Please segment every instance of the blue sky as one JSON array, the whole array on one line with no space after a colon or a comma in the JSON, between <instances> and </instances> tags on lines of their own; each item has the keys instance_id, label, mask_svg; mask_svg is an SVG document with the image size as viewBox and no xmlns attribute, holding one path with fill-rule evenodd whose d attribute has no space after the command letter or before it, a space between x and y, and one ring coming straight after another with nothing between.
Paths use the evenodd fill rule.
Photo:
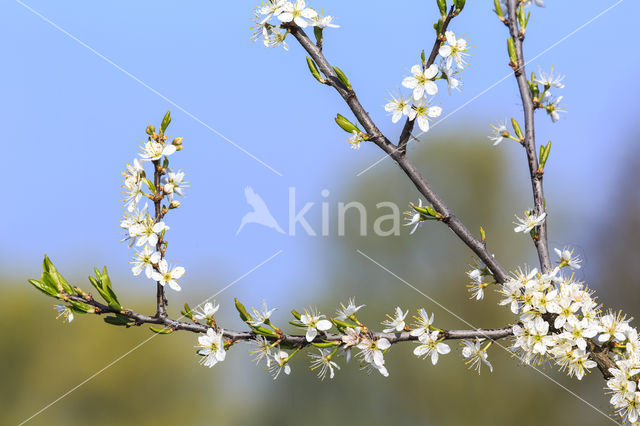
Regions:
<instances>
[{"instance_id":1,"label":"blue sky","mask_svg":"<svg viewBox=\"0 0 640 426\"><path fill-rule=\"evenodd\" d=\"M180 211L170 217L170 257L185 265L191 277L216 277L216 281L230 282L282 249L283 253L246 280L249 287L260 289L260 283L277 281L285 290L311 274L320 282L323 268L312 261L330 247L325 239L285 236L254 226L235 236L242 215L248 211L243 190L250 185L265 199L280 222L286 224L288 187L295 187L300 204L310 201L318 212L323 188L331 191L327 201L336 204L346 182L382 155L373 145L353 151L344 143L345 134L333 124L334 114L349 112L334 92L318 84L309 76L302 51L291 38L290 51L266 49L250 40L252 2L172 2L164 1L56 2L34 1L3 1L0 8L4 64L0 71L5 206L0 223L0 265L11 276L36 275L42 254L47 251L61 267L82 277L95 264L109 264L116 277L128 279L127 265L131 252L119 241L120 195L120 169L137 154L137 145L145 139L144 128L150 121L157 125L167 108L172 110L171 136L184 136L186 149L174 158L174 166L183 169L192 185ZM539 115L538 141L554 140L552 160L558 166L547 183L548 193L565 199L578 210L605 201L619 177L617 169L634 141L630 136L636 123L638 87L630 77L640 64L640 57L632 53L638 2L626 0L558 44L554 45L616 2L547 0L547 9L534 8L525 48L529 58L545 51L528 69L554 67L567 76L562 94L570 111L555 126ZM325 55L348 74L362 102L385 134L396 139L402 127L393 125L383 109L388 93L397 89L422 49L430 49L434 34L431 25L437 14L434 1L375 2L326 0L310 4L336 16L340 29L326 31ZM471 1L450 28L470 39L473 56L464 76L463 93L437 96L445 115L478 95L510 72L506 64L506 30L491 13L492 1ZM520 113L519 98L513 78L506 79L431 130L435 136L463 130L488 134L488 124ZM228 142L225 137L279 172L280 176ZM147 282L141 278L134 281L146 290Z\"/></svg>"}]
</instances>

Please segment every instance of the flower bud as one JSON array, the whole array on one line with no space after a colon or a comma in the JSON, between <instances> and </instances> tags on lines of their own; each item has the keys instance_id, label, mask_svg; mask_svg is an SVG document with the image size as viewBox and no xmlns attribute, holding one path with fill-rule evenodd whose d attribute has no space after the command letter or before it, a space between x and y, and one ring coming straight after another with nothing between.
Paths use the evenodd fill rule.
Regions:
<instances>
[{"instance_id":1,"label":"flower bud","mask_svg":"<svg viewBox=\"0 0 640 426\"><path fill-rule=\"evenodd\" d=\"M149 136L153 136L155 132L155 126L151 124L149 124L146 128L146 132Z\"/></svg>"},{"instance_id":2,"label":"flower bud","mask_svg":"<svg viewBox=\"0 0 640 426\"><path fill-rule=\"evenodd\" d=\"M345 117L338 113L335 119L336 123L345 131L349 133L357 132L359 133L360 132L358 128Z\"/></svg>"},{"instance_id":3,"label":"flower bud","mask_svg":"<svg viewBox=\"0 0 640 426\"><path fill-rule=\"evenodd\" d=\"M524 139L524 137L520 127L517 121L513 118L511 118L511 122L513 129L516 134L516 135L522 142Z\"/></svg>"},{"instance_id":4,"label":"flower bud","mask_svg":"<svg viewBox=\"0 0 640 426\"><path fill-rule=\"evenodd\" d=\"M183 137L177 137L173 139L172 144L176 146L177 147L182 145L183 143Z\"/></svg>"},{"instance_id":5,"label":"flower bud","mask_svg":"<svg viewBox=\"0 0 640 426\"><path fill-rule=\"evenodd\" d=\"M174 209L180 207L181 204L180 201L176 200L173 200L169 205L169 209Z\"/></svg>"},{"instance_id":6,"label":"flower bud","mask_svg":"<svg viewBox=\"0 0 640 426\"><path fill-rule=\"evenodd\" d=\"M510 65L515 69L517 69L518 65L517 53L516 52L515 43L512 37L509 37L507 41L508 47L508 52L511 63Z\"/></svg>"},{"instance_id":7,"label":"flower bud","mask_svg":"<svg viewBox=\"0 0 640 426\"><path fill-rule=\"evenodd\" d=\"M343 85L349 90L352 90L352 86L348 79L342 70L341 71L338 67L334 66L333 68L336 73L338 78Z\"/></svg>"}]
</instances>

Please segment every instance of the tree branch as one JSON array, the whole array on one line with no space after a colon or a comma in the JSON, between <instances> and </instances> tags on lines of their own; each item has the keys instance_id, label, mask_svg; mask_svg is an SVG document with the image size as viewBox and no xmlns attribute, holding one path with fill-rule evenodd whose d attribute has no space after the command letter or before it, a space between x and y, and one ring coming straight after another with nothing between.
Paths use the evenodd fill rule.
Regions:
<instances>
[{"instance_id":1,"label":"tree branch","mask_svg":"<svg viewBox=\"0 0 640 426\"><path fill-rule=\"evenodd\" d=\"M133 320L136 325L150 324L161 325L172 331L182 330L197 333L206 333L211 326L194 321L192 322L173 319L167 316L162 317L145 315L126 309L119 311L97 301L88 293L86 298L76 295L67 295L68 299L87 304L96 308L95 314L116 314L123 315ZM493 341L512 336L514 331L512 325L500 328L467 330L442 330L442 336L444 340L455 340L481 338L489 339ZM418 337L411 335L409 331L404 331L399 333L369 332L370 336L376 339L385 338L392 344L413 341L418 341ZM264 336L271 341L277 340L282 344L289 345L302 348L311 344L306 339L305 335L297 335L282 333L277 337ZM249 341L254 339L259 335L252 331L240 331L224 330L223 335L233 343L240 341ZM335 342L342 345L342 334L332 333L326 333L319 335L318 341Z\"/></svg>"},{"instance_id":2,"label":"tree branch","mask_svg":"<svg viewBox=\"0 0 640 426\"><path fill-rule=\"evenodd\" d=\"M524 34L519 31L516 14L518 0L507 0L508 15L505 23L508 27L515 44L518 64L512 64L517 82L523 105L525 125L525 137L523 145L526 151L528 162L536 216L546 212L543 188L543 171L539 169L535 137L534 115L535 109L530 89L526 78L523 46ZM543 273L552 270L547 239L547 232L548 214L543 223L538 226L534 241Z\"/></svg>"},{"instance_id":3,"label":"tree branch","mask_svg":"<svg viewBox=\"0 0 640 426\"><path fill-rule=\"evenodd\" d=\"M319 68L325 75L330 86L334 87L347 104L367 133L370 139L392 158L401 168L414 184L418 190L437 211L443 215L443 222L478 256L491 271L498 282L503 283L509 278L505 269L499 264L481 241L472 234L439 197L409 159L407 158L406 153L402 152L381 133L359 101L354 90L344 87L337 77L333 68L322 53L302 29L295 25L290 24L286 27L317 64Z\"/></svg>"}]
</instances>

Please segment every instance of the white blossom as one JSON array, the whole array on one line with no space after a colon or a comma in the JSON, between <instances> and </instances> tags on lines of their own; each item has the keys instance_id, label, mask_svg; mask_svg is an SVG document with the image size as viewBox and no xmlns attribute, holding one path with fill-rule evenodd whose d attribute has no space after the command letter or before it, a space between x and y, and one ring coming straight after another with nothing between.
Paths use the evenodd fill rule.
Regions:
<instances>
[{"instance_id":1,"label":"white blossom","mask_svg":"<svg viewBox=\"0 0 640 426\"><path fill-rule=\"evenodd\" d=\"M400 96L396 98L392 96L391 100L385 105L384 110L392 114L392 123L397 123L402 117L404 115L408 116L411 109L411 105L408 100L403 97L405 96Z\"/></svg>"},{"instance_id":2,"label":"white blossom","mask_svg":"<svg viewBox=\"0 0 640 426\"><path fill-rule=\"evenodd\" d=\"M467 42L465 39L461 38L456 39L455 34L451 31L446 31L445 34L447 44L443 44L439 49L439 53L446 61L447 67L450 69L454 60L459 69L463 69L466 63L463 57L468 56L467 51Z\"/></svg>"},{"instance_id":3,"label":"white blossom","mask_svg":"<svg viewBox=\"0 0 640 426\"><path fill-rule=\"evenodd\" d=\"M162 143L154 141L147 141L144 146L140 155L143 161L152 161L159 160L163 155L168 156L176 152L176 146L172 144L168 144L166 145Z\"/></svg>"},{"instance_id":4,"label":"white blossom","mask_svg":"<svg viewBox=\"0 0 640 426\"><path fill-rule=\"evenodd\" d=\"M464 340L460 343L463 345L462 352L463 357L468 360L465 363L469 365L469 368L475 368L480 375L481 365L483 364L487 365L491 372L494 370L491 364L488 360L488 356L486 349L482 349L481 346L482 340L477 338L476 337L475 341L468 340Z\"/></svg>"},{"instance_id":5,"label":"white blossom","mask_svg":"<svg viewBox=\"0 0 640 426\"><path fill-rule=\"evenodd\" d=\"M331 349L328 348L324 349L319 349L319 354L311 353L309 355L312 360L311 363L311 370L319 369L317 375L322 381L326 376L329 371L329 378L333 380L335 373L335 369L340 369L339 365L331 359L333 352Z\"/></svg>"},{"instance_id":6,"label":"white blossom","mask_svg":"<svg viewBox=\"0 0 640 426\"><path fill-rule=\"evenodd\" d=\"M437 86L433 80L438 73L438 69L437 65L433 64L424 70L423 70L421 65L414 65L411 69L412 76L407 77L403 80L402 85L407 88L413 90L413 97L414 101L418 101L422 99L426 93L432 96L437 94L438 90Z\"/></svg>"},{"instance_id":7,"label":"white blossom","mask_svg":"<svg viewBox=\"0 0 640 426\"><path fill-rule=\"evenodd\" d=\"M393 317L387 314L387 316L389 319L382 322L382 326L383 325L387 327L382 331L386 333L393 332L399 332L405 329L405 318L409 311L403 312L400 307L396 307L394 316Z\"/></svg>"},{"instance_id":8,"label":"white blossom","mask_svg":"<svg viewBox=\"0 0 640 426\"><path fill-rule=\"evenodd\" d=\"M424 334L429 332L430 328L433 323L434 317L433 312L430 317L424 308L420 308L418 312L419 316L418 317L414 317L416 320L410 333L411 335L418 337Z\"/></svg>"},{"instance_id":9,"label":"white blossom","mask_svg":"<svg viewBox=\"0 0 640 426\"><path fill-rule=\"evenodd\" d=\"M363 337L357 347L361 350L360 355L365 362L374 365L384 376L387 369L381 370L384 366L384 356L383 351L386 351L391 345L389 341L385 338L376 339L368 337Z\"/></svg>"},{"instance_id":10,"label":"white blossom","mask_svg":"<svg viewBox=\"0 0 640 426\"><path fill-rule=\"evenodd\" d=\"M583 260L579 257L573 255L573 251L566 248L562 249L555 248L554 250L560 259L560 267L567 266L573 269L577 270L581 268L580 264Z\"/></svg>"},{"instance_id":11,"label":"white blossom","mask_svg":"<svg viewBox=\"0 0 640 426\"><path fill-rule=\"evenodd\" d=\"M293 21L297 25L302 28L306 27L310 24L309 20L311 20L317 16L317 12L310 8L307 8L304 0L297 0L294 5L289 2L286 2L282 5L281 10L277 17L280 21L288 23Z\"/></svg>"},{"instance_id":12,"label":"white blossom","mask_svg":"<svg viewBox=\"0 0 640 426\"><path fill-rule=\"evenodd\" d=\"M499 122L495 124L490 125L493 129L491 134L487 137L493 142L493 146L500 144L504 139L509 137L509 133L506 127L506 120L503 122Z\"/></svg>"},{"instance_id":13,"label":"white blossom","mask_svg":"<svg viewBox=\"0 0 640 426\"><path fill-rule=\"evenodd\" d=\"M529 233L533 229L543 223L546 217L546 212L542 212L541 214L536 216L532 211L526 211L524 218L516 217L517 221L513 224L517 225L514 229L515 232Z\"/></svg>"},{"instance_id":14,"label":"white blossom","mask_svg":"<svg viewBox=\"0 0 640 426\"><path fill-rule=\"evenodd\" d=\"M327 331L332 327L332 323L328 320L326 320L324 315L319 315L312 311L305 311L305 313L301 315L300 320L300 327L306 327L305 339L309 342L313 341L317 335L319 331Z\"/></svg>"},{"instance_id":15,"label":"white blossom","mask_svg":"<svg viewBox=\"0 0 640 426\"><path fill-rule=\"evenodd\" d=\"M200 362L203 365L210 368L219 362L224 361L226 354L224 347L224 343L223 330L214 331L212 328L208 328L206 334L198 337L198 346L200 348L197 353L203 357Z\"/></svg>"},{"instance_id":16,"label":"white blossom","mask_svg":"<svg viewBox=\"0 0 640 426\"><path fill-rule=\"evenodd\" d=\"M436 118L440 116L442 112L442 108L438 106L430 106L424 98L420 98L418 101L414 102L410 111L409 110L408 118L411 120L417 119L418 125L422 132L427 132L429 129L429 118Z\"/></svg>"},{"instance_id":17,"label":"white blossom","mask_svg":"<svg viewBox=\"0 0 640 426\"><path fill-rule=\"evenodd\" d=\"M172 289L179 292L182 288L178 285L177 280L183 276L186 270L183 267L177 266L172 269L169 269L168 262L163 258L158 264L158 271L154 271L151 278L156 281L163 286L168 284Z\"/></svg>"},{"instance_id":18,"label":"white blossom","mask_svg":"<svg viewBox=\"0 0 640 426\"><path fill-rule=\"evenodd\" d=\"M65 322L70 323L72 322L74 318L74 314L72 310L68 307L62 304L56 304L53 308L59 312L57 316L55 317L58 319L62 318L64 323Z\"/></svg>"},{"instance_id":19,"label":"white blossom","mask_svg":"<svg viewBox=\"0 0 640 426\"><path fill-rule=\"evenodd\" d=\"M135 253L132 263L133 265L131 269L134 275L137 276L144 270L147 278L151 278L152 274L154 270L154 265L158 264L161 258L160 252L155 251L150 245L145 245L142 250Z\"/></svg>"},{"instance_id":20,"label":"white blossom","mask_svg":"<svg viewBox=\"0 0 640 426\"><path fill-rule=\"evenodd\" d=\"M539 84L543 85L546 88L551 87L561 89L565 87L562 81L565 77L564 75L553 75L553 70L554 72L553 66L549 74L547 74L539 68L539 72L534 81Z\"/></svg>"},{"instance_id":21,"label":"white blossom","mask_svg":"<svg viewBox=\"0 0 640 426\"><path fill-rule=\"evenodd\" d=\"M285 351L279 350L272 356L273 364L268 362L268 369L272 376L275 381L280 374L283 371L286 375L290 375L291 369L288 363L289 357L288 353Z\"/></svg>"},{"instance_id":22,"label":"white blossom","mask_svg":"<svg viewBox=\"0 0 640 426\"><path fill-rule=\"evenodd\" d=\"M432 364L436 366L440 354L444 355L450 353L450 347L446 344L438 340L439 331L434 331L430 332L427 332L419 336L419 341L421 344L414 349L414 355L425 358L430 356Z\"/></svg>"},{"instance_id":23,"label":"white blossom","mask_svg":"<svg viewBox=\"0 0 640 426\"><path fill-rule=\"evenodd\" d=\"M350 298L346 307L341 301L341 307L337 309L335 318L342 321L346 321L349 317L353 315L363 307L365 307L365 305L356 306L355 300L354 298Z\"/></svg>"},{"instance_id":24,"label":"white blossom","mask_svg":"<svg viewBox=\"0 0 640 426\"><path fill-rule=\"evenodd\" d=\"M267 307L266 301L262 301L262 309L258 310L252 307L253 315L254 319L246 321L252 326L255 327L260 327L266 324L269 320L269 319L273 312L277 310L277 307L269 310Z\"/></svg>"},{"instance_id":25,"label":"white blossom","mask_svg":"<svg viewBox=\"0 0 640 426\"><path fill-rule=\"evenodd\" d=\"M213 317L219 309L219 305L211 302L206 302L202 308L194 310L194 318L200 320Z\"/></svg>"}]
</instances>

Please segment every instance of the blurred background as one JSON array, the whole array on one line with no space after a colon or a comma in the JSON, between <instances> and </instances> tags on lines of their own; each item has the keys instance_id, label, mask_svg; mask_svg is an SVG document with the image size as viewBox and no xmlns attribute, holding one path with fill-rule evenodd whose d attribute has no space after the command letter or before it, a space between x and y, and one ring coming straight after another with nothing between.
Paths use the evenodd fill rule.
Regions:
<instances>
[{"instance_id":1,"label":"blurred background","mask_svg":"<svg viewBox=\"0 0 640 426\"><path fill-rule=\"evenodd\" d=\"M609 404L597 371L578 383L544 365L539 368L575 395L495 347L490 353L495 373L467 371L457 348L434 366L411 355L412 345L394 347L387 356L390 378L358 371L358 363L343 366L333 381L318 382L302 355L293 361L293 373L274 382L263 369L252 364L245 344L233 348L224 363L210 370L197 365L194 334L153 337L147 328L123 329L104 324L100 318L81 316L68 325L56 320L52 302L28 286L26 279L40 276L42 255L46 252L69 281L90 289L86 277L94 266L107 265L121 302L142 312L153 312L154 283L129 273L130 250L120 242L120 170L135 157L147 123L158 125L167 108L173 112L169 135L184 136L185 150L172 158L172 166L184 169L191 185L180 209L169 215L168 257L188 269L180 293L169 292L172 315L187 301L193 305L234 283L215 298L221 305L218 322L228 328L242 328L232 303L234 296L255 307L264 299L278 308L276 323L286 325L288 310L316 306L328 315L351 296L367 306L360 318L373 327L398 305L413 312L420 306L435 314L438 327L461 328L466 326L361 255L360 250L474 325L497 328L514 320L491 290L483 302L468 301L465 272L473 261L471 253L440 224L427 224L410 237L405 227L399 236L377 237L371 232L378 202L391 201L403 208L419 194L389 159L361 173L382 156L376 147L366 144L358 151L351 150L333 119L337 112L352 117L336 94L309 77L303 51L290 39L290 51L266 49L250 40L254 2L155 1L59 2L34 1L1 3L4 66L0 68L5 203L0 222L0 314L2 318L0 424L18 424L78 385L83 384L31 420L29 424L300 424L382 424L608 424ZM538 142L554 141L545 176L551 247L574 247L586 261L577 275L595 289L603 304L633 315L638 309L636 261L640 252L637 85L632 77L640 59L629 51L639 6L633 1L548 2L546 8L533 8L525 46L527 58L543 54L528 66L568 74L561 94L569 111L557 125L541 114L537 118ZM408 148L416 164L471 231L486 228L490 248L507 269L536 262L536 253L527 238L512 232L512 217L532 204L523 149L507 141L495 149L488 140L489 124L521 113L516 83L511 77L482 93L510 72L506 64L506 30L491 12L492 1L471 2L449 28L469 38L472 53L461 93L437 95L444 115L473 100ZM337 17L340 29L325 31L325 55L348 74L362 102L385 134L397 139L402 125L393 125L382 107L418 59L420 50L432 48L436 2L404 1L399 3L325 0L311 5ZM247 185L260 194L285 230L289 213L289 187L296 190L296 211L313 202L305 219L320 234L323 202L329 207L330 236L308 236L299 225L295 236L249 224L236 236L241 217L250 210L243 192ZM337 204L357 200L368 206L368 236L360 236L358 215L347 216L345 237L337 237ZM222 135L263 161L265 166L226 141Z\"/></svg>"}]
</instances>

